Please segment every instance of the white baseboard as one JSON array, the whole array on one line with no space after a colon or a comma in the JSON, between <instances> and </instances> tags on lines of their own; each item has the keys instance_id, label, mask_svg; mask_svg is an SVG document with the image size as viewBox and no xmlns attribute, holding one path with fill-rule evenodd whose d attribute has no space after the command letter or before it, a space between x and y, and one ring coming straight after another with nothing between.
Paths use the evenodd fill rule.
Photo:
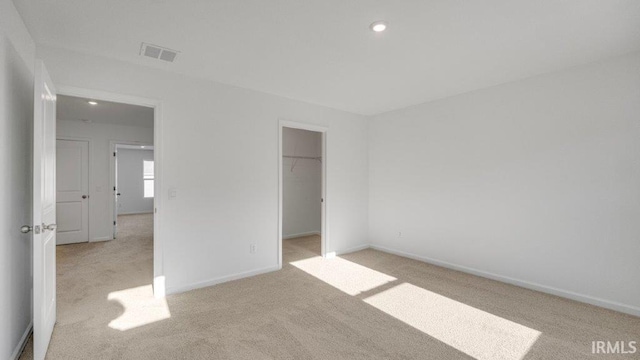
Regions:
<instances>
[{"instance_id":1,"label":"white baseboard","mask_svg":"<svg viewBox=\"0 0 640 360\"><path fill-rule=\"evenodd\" d=\"M363 244L363 245L356 246L351 248L336 251L337 256L338 255L341 255L359 251L371 248L371 245L367 244Z\"/></svg>"},{"instance_id":2,"label":"white baseboard","mask_svg":"<svg viewBox=\"0 0 640 360\"><path fill-rule=\"evenodd\" d=\"M312 232L307 232L295 234L288 235L284 236L283 234L283 240L291 239L295 238L308 236L319 235L322 233L318 231L310 231Z\"/></svg>"},{"instance_id":3,"label":"white baseboard","mask_svg":"<svg viewBox=\"0 0 640 360\"><path fill-rule=\"evenodd\" d=\"M525 288L550 294L593 305L625 313L636 316L640 316L640 308L635 306L590 296L552 287L496 274L431 258L413 254L379 245L375 245L364 244L358 246L335 252L340 255L363 250L369 248L439 266L506 283ZM281 267L277 265L264 268L230 275L177 287L166 288L167 294L173 294L210 286L274 271L281 269Z\"/></svg>"},{"instance_id":4,"label":"white baseboard","mask_svg":"<svg viewBox=\"0 0 640 360\"><path fill-rule=\"evenodd\" d=\"M91 239L90 242L97 242L108 241L113 240L113 237L109 236L105 236L107 237L100 237Z\"/></svg>"},{"instance_id":5,"label":"white baseboard","mask_svg":"<svg viewBox=\"0 0 640 360\"><path fill-rule=\"evenodd\" d=\"M397 250L378 245L370 245L370 248L392 254L416 260L451 269L494 280L542 292L577 301L601 307L625 313L636 316L640 316L640 308L635 306L594 297L548 286L517 279L450 263Z\"/></svg>"},{"instance_id":6,"label":"white baseboard","mask_svg":"<svg viewBox=\"0 0 640 360\"><path fill-rule=\"evenodd\" d=\"M238 273L209 280L201 281L186 285L174 287L166 287L166 295L179 293L197 289L211 286L222 283L240 279L270 272L280 270L281 266L275 265L274 266Z\"/></svg>"},{"instance_id":7,"label":"white baseboard","mask_svg":"<svg viewBox=\"0 0 640 360\"><path fill-rule=\"evenodd\" d=\"M323 256L327 259L332 259L336 257L337 256L355 252L363 250L370 248L370 244L365 244L361 245L346 249L330 252L328 252Z\"/></svg>"},{"instance_id":8,"label":"white baseboard","mask_svg":"<svg viewBox=\"0 0 640 360\"><path fill-rule=\"evenodd\" d=\"M123 215L128 215L145 214L153 214L153 210L149 210L147 211L137 211L129 212L119 213L117 214L118 216Z\"/></svg>"},{"instance_id":9,"label":"white baseboard","mask_svg":"<svg viewBox=\"0 0 640 360\"><path fill-rule=\"evenodd\" d=\"M86 243L99 242L113 240L113 238L109 236L105 237L102 237L90 239L87 241L67 242L57 242L56 245L64 245L75 244Z\"/></svg>"},{"instance_id":10,"label":"white baseboard","mask_svg":"<svg viewBox=\"0 0 640 360\"><path fill-rule=\"evenodd\" d=\"M26 330L23 334L13 353L12 354L9 359L12 360L18 360L20 356L24 350L26 346L33 329L33 323L31 322L28 326Z\"/></svg>"}]
</instances>

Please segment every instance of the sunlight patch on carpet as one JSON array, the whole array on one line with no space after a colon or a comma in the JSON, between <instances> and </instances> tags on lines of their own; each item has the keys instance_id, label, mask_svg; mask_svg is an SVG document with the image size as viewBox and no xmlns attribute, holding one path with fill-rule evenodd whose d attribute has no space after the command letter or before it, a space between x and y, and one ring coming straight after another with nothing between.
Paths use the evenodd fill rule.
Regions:
<instances>
[{"instance_id":1,"label":"sunlight patch on carpet","mask_svg":"<svg viewBox=\"0 0 640 360\"><path fill-rule=\"evenodd\" d=\"M290 264L301 270L350 295L354 296L398 279L393 277L338 257L330 259L319 257L314 257L308 259L292 262Z\"/></svg>"},{"instance_id":2,"label":"sunlight patch on carpet","mask_svg":"<svg viewBox=\"0 0 640 360\"><path fill-rule=\"evenodd\" d=\"M116 301L122 305L124 312L117 318L111 321L108 326L117 330L124 331L170 318L171 315L165 298L158 298L154 297L152 284L128 289L109 293L107 298L111 301Z\"/></svg>"},{"instance_id":3,"label":"sunlight patch on carpet","mask_svg":"<svg viewBox=\"0 0 640 360\"><path fill-rule=\"evenodd\" d=\"M539 331L527 327L464 304L408 283L404 283L364 299L365 302L401 321L477 359L505 359L520 360L524 357L541 334Z\"/></svg>"}]
</instances>

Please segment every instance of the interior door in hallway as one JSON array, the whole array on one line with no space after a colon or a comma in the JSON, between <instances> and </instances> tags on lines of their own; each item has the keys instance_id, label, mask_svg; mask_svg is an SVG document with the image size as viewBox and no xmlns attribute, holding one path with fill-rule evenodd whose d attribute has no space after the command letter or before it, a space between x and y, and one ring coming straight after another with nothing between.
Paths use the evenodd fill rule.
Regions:
<instances>
[{"instance_id":1,"label":"interior door in hallway","mask_svg":"<svg viewBox=\"0 0 640 360\"><path fill-rule=\"evenodd\" d=\"M87 141L69 140L59 140L57 142L57 170L56 174L57 190L57 223L58 227L57 240L57 245L84 242L89 242L89 223L88 216L89 196L88 192L89 186L89 145Z\"/></svg>"},{"instance_id":2,"label":"interior door in hallway","mask_svg":"<svg viewBox=\"0 0 640 360\"><path fill-rule=\"evenodd\" d=\"M56 163L56 94L54 86L42 61L36 61L34 84L33 171L33 225L24 230L32 231L33 235L32 259L33 267L33 322L34 360L44 360L56 320Z\"/></svg>"}]
</instances>

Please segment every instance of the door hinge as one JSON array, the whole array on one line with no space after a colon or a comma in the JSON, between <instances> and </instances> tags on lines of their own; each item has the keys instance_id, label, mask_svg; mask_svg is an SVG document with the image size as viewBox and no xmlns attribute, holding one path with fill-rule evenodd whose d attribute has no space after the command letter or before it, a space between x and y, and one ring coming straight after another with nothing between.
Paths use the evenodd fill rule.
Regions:
<instances>
[{"instance_id":1,"label":"door hinge","mask_svg":"<svg viewBox=\"0 0 640 360\"><path fill-rule=\"evenodd\" d=\"M116 225L116 221L113 221L113 225Z\"/></svg>"},{"instance_id":2,"label":"door hinge","mask_svg":"<svg viewBox=\"0 0 640 360\"><path fill-rule=\"evenodd\" d=\"M114 185L113 190L116 191L116 187Z\"/></svg>"},{"instance_id":3,"label":"door hinge","mask_svg":"<svg viewBox=\"0 0 640 360\"><path fill-rule=\"evenodd\" d=\"M116 152L113 152L113 156L116 157Z\"/></svg>"}]
</instances>

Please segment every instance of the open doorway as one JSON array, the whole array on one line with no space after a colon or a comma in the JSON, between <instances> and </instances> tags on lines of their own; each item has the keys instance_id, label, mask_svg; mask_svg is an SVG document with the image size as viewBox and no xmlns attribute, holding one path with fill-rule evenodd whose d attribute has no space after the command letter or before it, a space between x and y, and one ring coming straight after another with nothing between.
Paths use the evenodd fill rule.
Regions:
<instances>
[{"instance_id":1,"label":"open doorway","mask_svg":"<svg viewBox=\"0 0 640 360\"><path fill-rule=\"evenodd\" d=\"M78 96L57 95L57 135L56 174L58 238L66 241L58 241L56 250L58 289L57 311L60 320L95 318L95 308L105 313L100 324L122 331L165 319L169 316L166 305L153 296L164 297L163 277L158 275L158 252L154 217L158 206L156 198L158 163L157 153L156 108ZM147 309L148 304L159 302L161 306L152 312L138 316L133 309ZM122 316L114 316L112 312L114 308ZM77 287L90 290L78 292Z\"/></svg>"},{"instance_id":2,"label":"open doorway","mask_svg":"<svg viewBox=\"0 0 640 360\"><path fill-rule=\"evenodd\" d=\"M117 214L132 214L147 215L152 223L154 204L153 192L155 179L153 146L154 140L154 108L83 97L59 95L57 101L56 185L57 197L57 216L58 232L57 245L105 241L116 239ZM127 189L124 208L119 212L114 203L116 191L115 172L115 154L122 148L122 182Z\"/></svg>"},{"instance_id":3,"label":"open doorway","mask_svg":"<svg viewBox=\"0 0 640 360\"><path fill-rule=\"evenodd\" d=\"M325 193L326 153L325 149L326 137L326 129L297 123L280 123L280 238L281 244L280 261L289 262L315 256L326 256Z\"/></svg>"},{"instance_id":4,"label":"open doorway","mask_svg":"<svg viewBox=\"0 0 640 360\"><path fill-rule=\"evenodd\" d=\"M154 146L150 144L142 144L135 142L111 141L110 148L113 155L110 178L112 182L109 189L113 189L112 199L113 238L117 240L119 227L129 225L133 222L140 221L148 222L153 219L155 191L155 179Z\"/></svg>"},{"instance_id":5,"label":"open doorway","mask_svg":"<svg viewBox=\"0 0 640 360\"><path fill-rule=\"evenodd\" d=\"M164 296L163 276L159 276L156 254L159 250L155 238L154 214L158 204L154 201L157 169L154 143L157 135L155 130L158 108L140 106L82 97L58 94L57 101L54 134L55 139L55 181L46 182L55 186L56 196L55 201L57 232L53 254L52 268L47 271L55 294L49 298L53 304L53 318L58 320L56 327L76 323L91 324L84 331L97 331L103 326L119 331L125 331L169 318L170 314ZM111 164L115 164L114 149L121 152L121 169L120 184L133 184L128 178L140 178L139 185L125 186L128 192L140 192L141 202L131 196L127 218L123 220L117 238L113 237L112 211L115 188L111 183ZM21 358L44 358L49 338L35 323L34 332ZM129 150L134 152L131 157L124 153Z\"/></svg>"},{"instance_id":6,"label":"open doorway","mask_svg":"<svg viewBox=\"0 0 640 360\"><path fill-rule=\"evenodd\" d=\"M165 290L162 268L162 247L158 239L158 221L153 221L160 207L159 197L154 197L153 213L149 215L150 223L145 226L147 236L141 241L113 241L109 203L113 196L109 183L110 141L117 140L154 144L153 188L160 188L159 168L162 162L160 157L162 106L159 101L79 88L65 87L56 89L42 61L36 61L34 78L33 163L33 176L32 189L33 225L24 225L20 230L24 233L33 233L32 261L33 283L33 334L22 355L44 358L56 323L77 323L86 320L97 326L104 326L123 331L170 317L164 296ZM57 233L70 236L64 243L57 243ZM148 118L127 115L144 113ZM141 141L136 137L142 134L145 138Z\"/></svg>"}]
</instances>

